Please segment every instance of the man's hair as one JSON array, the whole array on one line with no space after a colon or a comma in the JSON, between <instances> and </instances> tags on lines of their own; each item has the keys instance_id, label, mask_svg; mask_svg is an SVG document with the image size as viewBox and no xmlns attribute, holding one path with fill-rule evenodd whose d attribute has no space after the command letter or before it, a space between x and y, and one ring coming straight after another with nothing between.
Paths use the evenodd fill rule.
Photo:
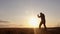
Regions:
<instances>
[{"instance_id":1,"label":"man's hair","mask_svg":"<svg viewBox=\"0 0 60 34\"><path fill-rule=\"evenodd\" d=\"M40 14L43 14L41 11Z\"/></svg>"}]
</instances>

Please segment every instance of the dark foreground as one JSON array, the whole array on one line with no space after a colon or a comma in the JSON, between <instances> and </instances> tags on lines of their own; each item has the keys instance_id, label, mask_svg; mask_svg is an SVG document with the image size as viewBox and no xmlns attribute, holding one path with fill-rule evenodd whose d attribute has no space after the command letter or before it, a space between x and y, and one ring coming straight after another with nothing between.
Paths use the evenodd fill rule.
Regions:
<instances>
[{"instance_id":1,"label":"dark foreground","mask_svg":"<svg viewBox=\"0 0 60 34\"><path fill-rule=\"evenodd\" d=\"M0 34L60 34L60 27L56 27L54 28L47 28L47 30L46 30L42 28L41 29L35 28L0 28Z\"/></svg>"}]
</instances>

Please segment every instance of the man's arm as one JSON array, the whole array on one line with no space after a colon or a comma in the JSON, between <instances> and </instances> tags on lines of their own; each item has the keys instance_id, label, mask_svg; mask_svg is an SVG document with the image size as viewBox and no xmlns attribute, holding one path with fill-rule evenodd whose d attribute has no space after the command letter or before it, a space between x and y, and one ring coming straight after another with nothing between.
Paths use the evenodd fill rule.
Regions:
<instances>
[{"instance_id":1,"label":"man's arm","mask_svg":"<svg viewBox=\"0 0 60 34\"><path fill-rule=\"evenodd\" d=\"M41 16L40 17L38 13L37 17L38 16L39 19Z\"/></svg>"}]
</instances>

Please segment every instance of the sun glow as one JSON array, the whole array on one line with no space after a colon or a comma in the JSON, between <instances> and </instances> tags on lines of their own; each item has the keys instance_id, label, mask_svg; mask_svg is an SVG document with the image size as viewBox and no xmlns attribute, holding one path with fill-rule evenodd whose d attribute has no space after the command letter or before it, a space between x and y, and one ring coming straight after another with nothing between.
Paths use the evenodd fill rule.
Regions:
<instances>
[{"instance_id":1,"label":"sun glow","mask_svg":"<svg viewBox=\"0 0 60 34\"><path fill-rule=\"evenodd\" d=\"M29 23L30 26L34 27L38 27L39 23L38 25L38 19L36 18L30 18Z\"/></svg>"}]
</instances>

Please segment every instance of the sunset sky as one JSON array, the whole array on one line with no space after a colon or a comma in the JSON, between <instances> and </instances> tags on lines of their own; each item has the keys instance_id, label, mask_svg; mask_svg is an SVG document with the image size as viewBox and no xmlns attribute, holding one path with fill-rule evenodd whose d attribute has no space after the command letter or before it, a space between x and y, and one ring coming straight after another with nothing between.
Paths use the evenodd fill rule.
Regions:
<instances>
[{"instance_id":1,"label":"sunset sky","mask_svg":"<svg viewBox=\"0 0 60 34\"><path fill-rule=\"evenodd\" d=\"M60 0L0 0L0 27L33 27L33 25L30 25L33 23L30 23L32 19L32 18L36 19L36 22L37 20L39 25L39 18L37 18L37 14L40 14L38 13L43 12L45 14L46 18L46 23L47 27L49 27L60 26ZM35 26L38 27L38 25ZM6 22L7 22L7 23L6 24Z\"/></svg>"}]
</instances>

